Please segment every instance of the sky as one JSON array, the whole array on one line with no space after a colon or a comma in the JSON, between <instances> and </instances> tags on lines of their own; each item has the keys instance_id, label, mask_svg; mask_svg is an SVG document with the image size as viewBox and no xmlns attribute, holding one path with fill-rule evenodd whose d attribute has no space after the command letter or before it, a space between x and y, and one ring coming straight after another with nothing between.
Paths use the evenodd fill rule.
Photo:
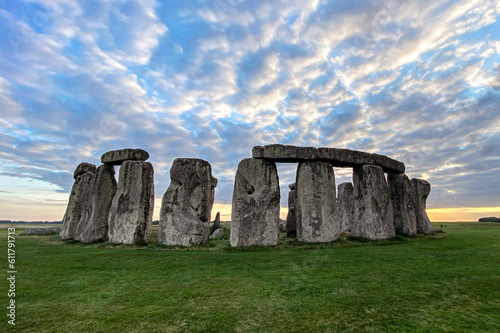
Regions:
<instances>
[{"instance_id":1,"label":"sky","mask_svg":"<svg viewBox=\"0 0 500 333\"><path fill-rule=\"evenodd\" d=\"M427 179L433 188L426 204L432 220L475 220L483 216L500 216L500 0L337 1L319 0L254 1L246 0L113 1L97 0L81 2L66 0L0 1L0 219L23 220L61 220L65 211L76 165L83 161L99 165L103 152L128 147L148 150L155 172L155 219L158 215L161 198L170 184L169 172L173 159L183 157L201 158L211 163L214 176L219 179L213 213L221 211L223 220L229 219L235 172L241 159L251 157L252 146L277 143L301 146L346 148L387 155L405 163L408 176ZM288 184L295 182L296 164L279 164L282 214L286 214ZM336 184L352 180L351 169L336 169Z\"/></svg>"}]
</instances>

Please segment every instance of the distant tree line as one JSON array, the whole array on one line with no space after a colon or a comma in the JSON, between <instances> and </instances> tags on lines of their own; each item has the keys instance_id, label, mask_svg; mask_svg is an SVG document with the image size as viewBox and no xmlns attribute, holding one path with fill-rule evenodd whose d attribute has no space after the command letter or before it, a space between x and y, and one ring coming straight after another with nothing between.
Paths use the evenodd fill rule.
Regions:
<instances>
[{"instance_id":1,"label":"distant tree line","mask_svg":"<svg viewBox=\"0 0 500 333\"><path fill-rule=\"evenodd\" d=\"M0 223L8 223L25 224L42 224L47 223L54 224L63 223L60 221L20 221L4 220L0 220Z\"/></svg>"},{"instance_id":2,"label":"distant tree line","mask_svg":"<svg viewBox=\"0 0 500 333\"><path fill-rule=\"evenodd\" d=\"M477 220L480 222L493 222L500 223L500 218L494 217L484 217Z\"/></svg>"}]
</instances>

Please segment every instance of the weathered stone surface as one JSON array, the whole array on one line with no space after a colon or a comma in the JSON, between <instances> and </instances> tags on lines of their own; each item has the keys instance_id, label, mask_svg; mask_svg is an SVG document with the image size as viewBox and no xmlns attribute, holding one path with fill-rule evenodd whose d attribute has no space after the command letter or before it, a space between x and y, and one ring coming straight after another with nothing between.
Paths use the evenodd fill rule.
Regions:
<instances>
[{"instance_id":1,"label":"weathered stone surface","mask_svg":"<svg viewBox=\"0 0 500 333\"><path fill-rule=\"evenodd\" d=\"M394 224L394 228L397 235L410 236L415 236L417 233L416 220L416 216L412 193L412 187L411 182L406 174L396 174L388 173L388 183L391 193L391 197L393 208Z\"/></svg>"},{"instance_id":2,"label":"weathered stone surface","mask_svg":"<svg viewBox=\"0 0 500 333\"><path fill-rule=\"evenodd\" d=\"M223 230L224 229L220 228L215 230L214 231L210 236L209 238L212 239L223 239Z\"/></svg>"},{"instance_id":3,"label":"weathered stone surface","mask_svg":"<svg viewBox=\"0 0 500 333\"><path fill-rule=\"evenodd\" d=\"M354 218L354 189L353 184L349 182L346 182L339 185L338 187L337 208L338 208L341 232L349 233L353 224Z\"/></svg>"},{"instance_id":4,"label":"weathered stone surface","mask_svg":"<svg viewBox=\"0 0 500 333\"><path fill-rule=\"evenodd\" d=\"M79 222L86 223L90 218L92 211L92 207L91 202L93 194L93 187L95 174L89 171L84 174L77 177L71 191L66 212L63 218L60 235L63 240L68 239L74 239Z\"/></svg>"},{"instance_id":5,"label":"weathered stone surface","mask_svg":"<svg viewBox=\"0 0 500 333\"><path fill-rule=\"evenodd\" d=\"M332 166L328 163L319 161L308 161L300 163L297 170L296 183L296 209L297 231L297 240L303 242L330 242L339 238L340 234L340 226L336 204L336 195L334 171Z\"/></svg>"},{"instance_id":6,"label":"weathered stone surface","mask_svg":"<svg viewBox=\"0 0 500 333\"><path fill-rule=\"evenodd\" d=\"M405 164L383 155L374 154L346 149L328 148L318 148L318 158L328 162L336 167L351 167L355 168L367 164L380 166L385 172L402 173L405 171Z\"/></svg>"},{"instance_id":7,"label":"weathered stone surface","mask_svg":"<svg viewBox=\"0 0 500 333\"><path fill-rule=\"evenodd\" d=\"M84 162L78 165L74 172L74 179L78 178L76 177L84 174L87 172L91 172L95 174L96 174L96 166L90 163Z\"/></svg>"},{"instance_id":8,"label":"weathered stone surface","mask_svg":"<svg viewBox=\"0 0 500 333\"><path fill-rule=\"evenodd\" d=\"M286 232L286 220L281 220L280 218L279 225L280 232Z\"/></svg>"},{"instance_id":9,"label":"weathered stone surface","mask_svg":"<svg viewBox=\"0 0 500 333\"><path fill-rule=\"evenodd\" d=\"M290 190L296 190L296 183L291 183L293 184L289 184L288 186Z\"/></svg>"},{"instance_id":10,"label":"weathered stone surface","mask_svg":"<svg viewBox=\"0 0 500 333\"><path fill-rule=\"evenodd\" d=\"M319 160L327 162L336 167L358 167L367 164L377 165L383 168L384 172L400 173L404 173L405 169L404 163L398 161L383 155L374 154L346 149L330 148L298 147L288 145L272 144L274 145L257 146L252 149L253 158L266 159L276 162L299 162L311 160Z\"/></svg>"},{"instance_id":11,"label":"weathered stone surface","mask_svg":"<svg viewBox=\"0 0 500 333\"><path fill-rule=\"evenodd\" d=\"M220 228L221 228L220 217L220 212L217 212L216 216L213 222L214 223L210 223L210 229L212 233L216 230Z\"/></svg>"},{"instance_id":12,"label":"weathered stone surface","mask_svg":"<svg viewBox=\"0 0 500 333\"><path fill-rule=\"evenodd\" d=\"M279 242L279 224L280 196L279 181L276 166L274 162L261 159L243 159L239 164L236 172L232 204L232 214L230 242L233 247L240 246L263 245L277 245Z\"/></svg>"},{"instance_id":13,"label":"weathered stone surface","mask_svg":"<svg viewBox=\"0 0 500 333\"><path fill-rule=\"evenodd\" d=\"M40 228L31 228L25 229L21 235L47 235L56 234L60 233L61 228L59 227L42 227Z\"/></svg>"},{"instance_id":14,"label":"weathered stone surface","mask_svg":"<svg viewBox=\"0 0 500 333\"><path fill-rule=\"evenodd\" d=\"M171 183L163 197L160 218L158 242L161 244L170 245L190 246L203 244L208 242L210 234L210 230L209 226L213 201L214 177L212 177L212 172L210 164L206 161L200 159L186 158L177 158L173 163L170 171Z\"/></svg>"},{"instance_id":15,"label":"weathered stone surface","mask_svg":"<svg viewBox=\"0 0 500 333\"><path fill-rule=\"evenodd\" d=\"M109 233L109 240L112 243L137 244L147 243L151 234L152 218L154 206L154 195L153 168L150 162L136 161L124 161L120 168L117 189L110 208L108 221Z\"/></svg>"},{"instance_id":16,"label":"weathered stone surface","mask_svg":"<svg viewBox=\"0 0 500 333\"><path fill-rule=\"evenodd\" d=\"M298 147L290 145L273 144L271 145L261 146L257 146L253 147L252 152L253 158L260 159L267 159L272 160L276 162L299 162L307 160L314 160L318 159L318 150L314 147Z\"/></svg>"},{"instance_id":17,"label":"weathered stone surface","mask_svg":"<svg viewBox=\"0 0 500 333\"><path fill-rule=\"evenodd\" d=\"M129 160L134 161L146 161L149 157L149 153L142 149L138 149L124 148L126 149L115 150L104 153L101 157L101 163L113 165L121 165L125 161Z\"/></svg>"},{"instance_id":18,"label":"weathered stone surface","mask_svg":"<svg viewBox=\"0 0 500 333\"><path fill-rule=\"evenodd\" d=\"M393 211L390 191L385 179L384 173L381 167L372 165L365 165L354 169L353 175L355 208L355 213L354 222L351 229L351 236L373 240L388 239L396 237L393 222Z\"/></svg>"},{"instance_id":19,"label":"weathered stone surface","mask_svg":"<svg viewBox=\"0 0 500 333\"><path fill-rule=\"evenodd\" d=\"M430 183L422 179L413 178L411 179L413 200L415 208L416 220L417 233L422 234L431 234L433 231L431 223L426 212L426 201L431 189Z\"/></svg>"},{"instance_id":20,"label":"weathered stone surface","mask_svg":"<svg viewBox=\"0 0 500 333\"><path fill-rule=\"evenodd\" d=\"M289 193L288 196L288 213L286 219L286 227L287 237L296 237L297 233L296 220L296 192L295 187L296 189L295 183L292 184L288 187L292 189ZM291 186L291 185L293 185L293 190Z\"/></svg>"},{"instance_id":21,"label":"weathered stone surface","mask_svg":"<svg viewBox=\"0 0 500 333\"><path fill-rule=\"evenodd\" d=\"M115 172L113 166L103 164L97 168L97 173L94 181L93 190L93 194L91 202L92 208L91 207L92 212L90 218L87 220L81 220L77 228L75 235L75 239L82 242L89 243L104 241L108 240L108 223L109 213L113 198L117 189L117 183L115 177Z\"/></svg>"}]
</instances>

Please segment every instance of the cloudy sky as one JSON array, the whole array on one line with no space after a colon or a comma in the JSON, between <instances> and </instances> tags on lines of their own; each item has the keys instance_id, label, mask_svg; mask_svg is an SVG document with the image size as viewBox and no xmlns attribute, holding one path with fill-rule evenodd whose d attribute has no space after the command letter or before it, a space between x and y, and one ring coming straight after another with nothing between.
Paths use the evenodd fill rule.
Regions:
<instances>
[{"instance_id":1,"label":"cloudy sky","mask_svg":"<svg viewBox=\"0 0 500 333\"><path fill-rule=\"evenodd\" d=\"M76 166L83 161L99 164L102 152L131 146L148 150L155 170L155 190L158 203L169 184L169 167L176 157L197 157L209 161L218 180L215 209L227 213L231 200L235 170L240 160L251 156L252 146L277 143L305 146L346 148L388 155L405 163L408 176L426 178L433 186L428 202L431 218L445 220L476 219L482 216L500 216L500 0L336 1L269 0L87 1L56 0L0 1L0 219L60 220L64 213ZM294 182L296 165L279 165L282 205L286 208L287 184ZM351 180L350 169L336 169L337 184Z\"/></svg>"}]
</instances>

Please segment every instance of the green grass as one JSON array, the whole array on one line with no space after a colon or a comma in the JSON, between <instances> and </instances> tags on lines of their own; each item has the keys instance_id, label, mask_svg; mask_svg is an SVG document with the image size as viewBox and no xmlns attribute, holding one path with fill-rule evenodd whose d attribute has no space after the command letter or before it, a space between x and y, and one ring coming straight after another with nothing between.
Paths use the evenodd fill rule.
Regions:
<instances>
[{"instance_id":1,"label":"green grass","mask_svg":"<svg viewBox=\"0 0 500 333\"><path fill-rule=\"evenodd\" d=\"M15 331L8 326L5 309L0 324L0 331L35 332L383 332L500 332L500 225L488 223L466 224L447 224L448 234L382 242L362 242L343 237L340 241L329 244L300 244L283 237L280 245L268 248L231 248L227 239L211 242L207 245L188 249L161 246L151 243L144 247L106 244L84 244L61 241L57 236L16 236L17 274L16 298L17 316ZM0 229L0 248L6 258L7 229ZM7 285L4 281L0 299L3 310L7 305ZM16 227L18 235L24 230Z\"/></svg>"}]
</instances>

